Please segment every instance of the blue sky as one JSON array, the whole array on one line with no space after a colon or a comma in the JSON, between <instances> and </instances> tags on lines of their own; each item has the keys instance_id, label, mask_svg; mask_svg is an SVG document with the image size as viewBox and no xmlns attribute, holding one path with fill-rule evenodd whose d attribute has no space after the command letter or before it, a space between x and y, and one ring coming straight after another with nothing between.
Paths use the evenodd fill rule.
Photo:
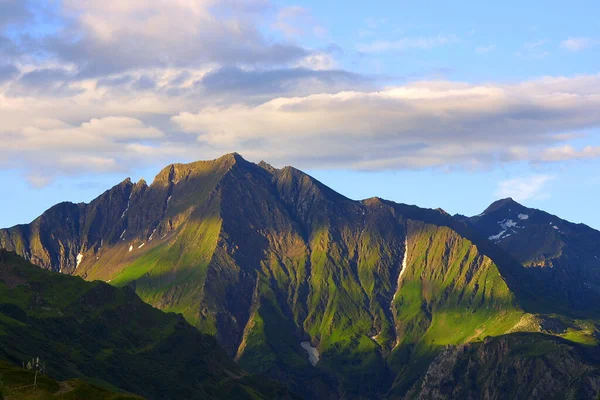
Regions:
<instances>
[{"instance_id":1,"label":"blue sky","mask_svg":"<svg viewBox=\"0 0 600 400\"><path fill-rule=\"evenodd\" d=\"M0 0L0 141L0 174L5 192L0 200L0 227L28 222L58 201L88 201L126 177L151 179L165 164L213 158L234 150L253 161L266 160L276 166L295 165L342 193L356 199L376 196L426 207L441 207L451 213L477 214L497 198L511 196L526 205L547 210L569 220L600 228L595 199L600 195L600 23L598 2L456 2L424 1L339 2L246 0L214 0L155 2L124 0L120 2L63 0L59 2Z\"/></svg>"}]
</instances>

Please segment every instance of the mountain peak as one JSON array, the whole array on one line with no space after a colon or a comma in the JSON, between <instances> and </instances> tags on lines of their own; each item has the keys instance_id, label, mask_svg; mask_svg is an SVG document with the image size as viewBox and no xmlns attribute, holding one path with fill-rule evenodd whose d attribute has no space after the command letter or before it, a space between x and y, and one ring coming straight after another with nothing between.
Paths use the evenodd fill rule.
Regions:
<instances>
[{"instance_id":1,"label":"mountain peak","mask_svg":"<svg viewBox=\"0 0 600 400\"><path fill-rule=\"evenodd\" d=\"M219 162L220 161L227 161L236 163L242 161L246 161L240 154L236 152L231 152L233 153L228 153L216 159L215 161Z\"/></svg>"},{"instance_id":2,"label":"mountain peak","mask_svg":"<svg viewBox=\"0 0 600 400\"><path fill-rule=\"evenodd\" d=\"M505 208L509 207L513 207L524 208L524 206L515 201L512 197L508 197L508 198L501 199L494 202L489 206L486 209L482 214L486 214Z\"/></svg>"}]
</instances>

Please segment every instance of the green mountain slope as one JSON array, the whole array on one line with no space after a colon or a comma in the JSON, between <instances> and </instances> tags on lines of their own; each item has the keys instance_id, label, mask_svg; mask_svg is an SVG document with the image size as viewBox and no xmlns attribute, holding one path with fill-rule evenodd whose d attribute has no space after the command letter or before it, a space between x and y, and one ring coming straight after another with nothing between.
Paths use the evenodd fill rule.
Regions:
<instances>
[{"instance_id":1,"label":"green mountain slope","mask_svg":"<svg viewBox=\"0 0 600 400\"><path fill-rule=\"evenodd\" d=\"M177 315L164 313L144 303L129 289L118 289L101 282L87 282L79 278L48 272L26 262L12 253L0 249L0 358L18 364L37 356L45 362L47 374L56 379L79 378L107 388L118 388L150 398L159 399L201 398L289 398L288 392L266 380L248 375L230 360L212 337L201 334Z\"/></svg>"},{"instance_id":2,"label":"green mountain slope","mask_svg":"<svg viewBox=\"0 0 600 400\"><path fill-rule=\"evenodd\" d=\"M554 315L562 310L536 290L522 265L472 227L439 210L428 210L373 198L353 202L293 167L276 169L265 163L253 164L233 153L217 160L168 166L150 184L125 181L87 205L60 205L48 211L30 225L0 231L1 244L31 259L42 260L45 267L134 289L143 300L159 308L183 314L186 320L203 332L211 334L242 367L277 378L309 398L403 395L445 346L482 340L486 337L516 331L543 331L595 344L595 323ZM64 228L52 230L62 209L71 210ZM313 366L306 349L318 353L319 361ZM555 319L565 328L553 329Z\"/></svg>"}]
</instances>

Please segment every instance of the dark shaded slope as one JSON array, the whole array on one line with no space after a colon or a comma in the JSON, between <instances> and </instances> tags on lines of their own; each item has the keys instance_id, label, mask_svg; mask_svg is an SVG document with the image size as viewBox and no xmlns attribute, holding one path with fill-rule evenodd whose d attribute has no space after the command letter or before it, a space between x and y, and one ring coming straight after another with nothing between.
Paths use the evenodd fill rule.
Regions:
<instances>
[{"instance_id":1,"label":"dark shaded slope","mask_svg":"<svg viewBox=\"0 0 600 400\"><path fill-rule=\"evenodd\" d=\"M519 333L487 339L481 343L451 347L439 354L429 367L423 378L411 391L407 397L418 399L541 399L597 399L600 393L600 349L596 347L588 347L572 343L559 338L539 334Z\"/></svg>"},{"instance_id":2,"label":"dark shaded slope","mask_svg":"<svg viewBox=\"0 0 600 400\"><path fill-rule=\"evenodd\" d=\"M529 285L529 291L537 293L538 300L530 303L539 306L543 305L554 310L580 317L600 317L600 310L596 305L600 300L600 232L582 224L574 224L540 210L525 207L511 199L503 199L492 204L480 215L468 218L460 216L456 217L476 230L490 242L503 249L526 267L519 273L519 279Z\"/></svg>"},{"instance_id":3,"label":"dark shaded slope","mask_svg":"<svg viewBox=\"0 0 600 400\"><path fill-rule=\"evenodd\" d=\"M130 289L117 289L101 282L86 282L79 278L51 273L29 264L10 252L0 250L0 356L17 364L32 357L39 357L45 361L48 375L58 379L79 378L122 389L154 399L205 398L288 398L289 394L278 386L247 375L227 357L214 338L200 333L177 315L164 313L144 303Z\"/></svg>"}]
</instances>

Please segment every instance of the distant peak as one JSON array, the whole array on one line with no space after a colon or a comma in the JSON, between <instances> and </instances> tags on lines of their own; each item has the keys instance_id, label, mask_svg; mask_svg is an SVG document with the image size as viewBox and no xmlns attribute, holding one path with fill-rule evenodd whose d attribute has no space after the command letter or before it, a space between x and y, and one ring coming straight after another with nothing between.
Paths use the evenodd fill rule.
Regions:
<instances>
[{"instance_id":1,"label":"distant peak","mask_svg":"<svg viewBox=\"0 0 600 400\"><path fill-rule=\"evenodd\" d=\"M437 208L434 210L441 214L446 216L450 216L451 215L442 208Z\"/></svg>"},{"instance_id":2,"label":"distant peak","mask_svg":"<svg viewBox=\"0 0 600 400\"><path fill-rule=\"evenodd\" d=\"M140 178L140 179L136 184L136 186L147 186L147 183L144 178Z\"/></svg>"},{"instance_id":3,"label":"distant peak","mask_svg":"<svg viewBox=\"0 0 600 400\"><path fill-rule=\"evenodd\" d=\"M483 214L487 214L501 209L509 207L523 208L525 207L518 203L511 197L501 199L494 202L483 212Z\"/></svg>"},{"instance_id":4,"label":"distant peak","mask_svg":"<svg viewBox=\"0 0 600 400\"><path fill-rule=\"evenodd\" d=\"M263 169L271 173L273 173L277 171L277 169L268 163L264 161L260 161L257 165Z\"/></svg>"}]
</instances>

